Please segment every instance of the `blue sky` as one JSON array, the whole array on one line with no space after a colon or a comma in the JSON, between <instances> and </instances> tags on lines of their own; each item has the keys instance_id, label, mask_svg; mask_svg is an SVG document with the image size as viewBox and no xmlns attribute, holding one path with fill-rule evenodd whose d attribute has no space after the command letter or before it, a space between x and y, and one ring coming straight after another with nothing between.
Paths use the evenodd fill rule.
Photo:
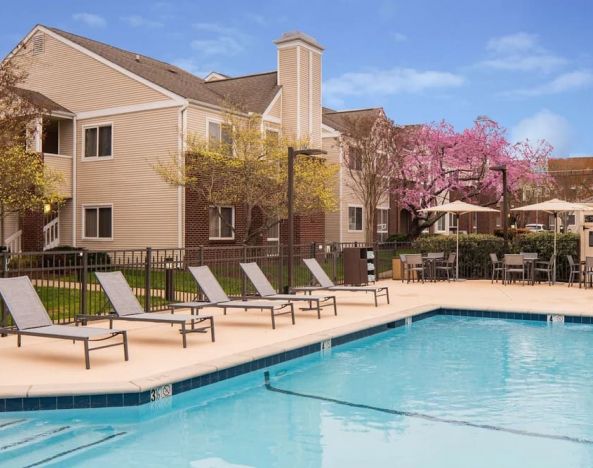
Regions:
<instances>
[{"instance_id":1,"label":"blue sky","mask_svg":"<svg viewBox=\"0 0 593 468\"><path fill-rule=\"evenodd\" d=\"M0 16L0 54L5 55L37 23L53 26L179 65L201 76L213 69L233 76L275 69L276 54L272 41L286 31L301 30L313 36L325 46L323 75L325 104L336 108L383 106L392 119L401 124L447 120L460 129L471 125L476 116L487 115L507 127L511 140L547 138L555 147L555 155L593 155L593 2L589 0L492 0L488 2L427 0L403 1L370 0L296 1L169 1L105 0L101 2L54 0L50 2L22 0L4 6L8 13Z\"/></svg>"}]
</instances>

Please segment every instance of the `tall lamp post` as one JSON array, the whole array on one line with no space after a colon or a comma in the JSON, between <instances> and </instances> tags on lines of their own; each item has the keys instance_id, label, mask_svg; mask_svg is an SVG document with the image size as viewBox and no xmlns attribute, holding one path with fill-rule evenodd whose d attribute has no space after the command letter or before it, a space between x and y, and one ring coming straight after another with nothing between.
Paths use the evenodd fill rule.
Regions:
<instances>
[{"instance_id":1,"label":"tall lamp post","mask_svg":"<svg viewBox=\"0 0 593 468\"><path fill-rule=\"evenodd\" d=\"M288 248L287 271L287 284L284 288L284 293L289 293L292 286L293 272L294 228L294 161L296 157L300 155L309 156L313 156L327 154L327 152L321 149L295 149L292 147L288 147L288 187L287 192L288 214L287 224L288 234Z\"/></svg>"},{"instance_id":2,"label":"tall lamp post","mask_svg":"<svg viewBox=\"0 0 593 468\"><path fill-rule=\"evenodd\" d=\"M504 249L504 253L508 253L508 200L507 177L507 169L506 165L490 166L490 170L494 171L501 172L502 176L503 194L503 206L502 213L503 220L502 228L503 226Z\"/></svg>"}]
</instances>

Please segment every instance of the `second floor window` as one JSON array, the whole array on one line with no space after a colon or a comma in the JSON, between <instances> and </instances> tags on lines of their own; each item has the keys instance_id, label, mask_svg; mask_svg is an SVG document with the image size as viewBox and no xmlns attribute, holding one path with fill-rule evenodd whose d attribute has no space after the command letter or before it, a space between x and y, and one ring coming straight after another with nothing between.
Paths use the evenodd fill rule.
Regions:
<instances>
[{"instance_id":1,"label":"second floor window","mask_svg":"<svg viewBox=\"0 0 593 468\"><path fill-rule=\"evenodd\" d=\"M84 131L84 154L85 158L89 158L112 157L112 125L100 125L102 126L86 127Z\"/></svg>"},{"instance_id":2,"label":"second floor window","mask_svg":"<svg viewBox=\"0 0 593 468\"><path fill-rule=\"evenodd\" d=\"M348 151L348 167L353 170L362 170L362 157L360 149L353 146L349 146Z\"/></svg>"},{"instance_id":3,"label":"second floor window","mask_svg":"<svg viewBox=\"0 0 593 468\"><path fill-rule=\"evenodd\" d=\"M233 239L234 237L235 218L234 207L230 206L211 206L209 209L209 238L214 240L219 239Z\"/></svg>"},{"instance_id":4,"label":"second floor window","mask_svg":"<svg viewBox=\"0 0 593 468\"><path fill-rule=\"evenodd\" d=\"M348 209L349 223L349 231L363 231L363 208L361 207L350 206Z\"/></svg>"},{"instance_id":5,"label":"second floor window","mask_svg":"<svg viewBox=\"0 0 593 468\"><path fill-rule=\"evenodd\" d=\"M220 122L208 121L208 140L211 145L223 145L228 148L232 148L232 134L231 127L228 125Z\"/></svg>"},{"instance_id":6,"label":"second floor window","mask_svg":"<svg viewBox=\"0 0 593 468\"><path fill-rule=\"evenodd\" d=\"M388 236L388 223L389 209L377 209L377 228L378 240L383 243Z\"/></svg>"}]
</instances>

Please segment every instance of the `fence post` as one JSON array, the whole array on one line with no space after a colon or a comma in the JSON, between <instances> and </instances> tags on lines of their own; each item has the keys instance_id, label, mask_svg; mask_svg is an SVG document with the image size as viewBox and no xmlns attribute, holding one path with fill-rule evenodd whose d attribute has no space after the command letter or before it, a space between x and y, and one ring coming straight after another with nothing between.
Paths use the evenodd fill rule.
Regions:
<instances>
[{"instance_id":1,"label":"fence post","mask_svg":"<svg viewBox=\"0 0 593 468\"><path fill-rule=\"evenodd\" d=\"M87 287L88 285L88 253L86 250L81 253L82 255L82 262L80 280L80 307L82 315L88 315Z\"/></svg>"},{"instance_id":2,"label":"fence post","mask_svg":"<svg viewBox=\"0 0 593 468\"><path fill-rule=\"evenodd\" d=\"M333 277L333 281L337 284L337 271L338 273L337 265L338 245L335 243L330 247L331 256L332 256Z\"/></svg>"},{"instance_id":3,"label":"fence post","mask_svg":"<svg viewBox=\"0 0 593 468\"><path fill-rule=\"evenodd\" d=\"M150 313L151 307L151 279L152 257L152 250L151 246L146 248L145 269L145 284L144 288L145 300L145 311Z\"/></svg>"},{"instance_id":4,"label":"fence post","mask_svg":"<svg viewBox=\"0 0 593 468\"><path fill-rule=\"evenodd\" d=\"M281 291L284 284L284 277L283 270L284 266L283 255L283 247L279 240L278 253L278 264L279 262L278 269L278 286L276 289L279 291Z\"/></svg>"},{"instance_id":5,"label":"fence post","mask_svg":"<svg viewBox=\"0 0 593 468\"><path fill-rule=\"evenodd\" d=\"M240 267L239 269L239 273L241 276L241 293L242 299L245 299L247 286L245 274L242 273L242 269ZM242 253L242 259L243 263L247 263L247 246L243 244Z\"/></svg>"},{"instance_id":6,"label":"fence post","mask_svg":"<svg viewBox=\"0 0 593 468\"><path fill-rule=\"evenodd\" d=\"M379 281L379 273L380 275L379 267L380 263L378 258L379 256L379 245L376 241L371 245L373 246L374 256L373 263L374 261L375 277L375 281Z\"/></svg>"},{"instance_id":7,"label":"fence post","mask_svg":"<svg viewBox=\"0 0 593 468\"><path fill-rule=\"evenodd\" d=\"M8 255L5 251L0 253L2 256L0 263L0 277L7 277L8 269ZM0 299L0 326L6 327L6 317L4 301ZM8 335L3 333L0 336L5 337Z\"/></svg>"}]
</instances>

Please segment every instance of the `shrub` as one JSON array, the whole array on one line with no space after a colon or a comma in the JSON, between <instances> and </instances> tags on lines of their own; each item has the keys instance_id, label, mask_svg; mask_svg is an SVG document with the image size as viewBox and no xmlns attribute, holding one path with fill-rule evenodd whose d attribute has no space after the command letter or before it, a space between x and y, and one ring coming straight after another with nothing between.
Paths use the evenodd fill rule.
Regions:
<instances>
[{"instance_id":1,"label":"shrub","mask_svg":"<svg viewBox=\"0 0 593 468\"><path fill-rule=\"evenodd\" d=\"M489 253L495 253L500 257L503 253L504 243L503 239L494 235L484 234L461 234L459 237L459 261L460 275L469 278L480 278L488 275L490 262L489 257ZM422 253L433 252L444 252L446 256L450 253L456 252L456 235L422 235L414 243L415 248Z\"/></svg>"},{"instance_id":2,"label":"shrub","mask_svg":"<svg viewBox=\"0 0 593 468\"><path fill-rule=\"evenodd\" d=\"M531 233L519 236L514 240L512 247L512 251L517 253L522 252L537 252L540 259L545 260L549 260L553 254L554 232L539 232L537 233ZM557 266L559 277L568 267L567 255L572 255L575 260L578 260L580 253L580 235L575 233L557 233L557 257L558 261Z\"/></svg>"}]
</instances>

